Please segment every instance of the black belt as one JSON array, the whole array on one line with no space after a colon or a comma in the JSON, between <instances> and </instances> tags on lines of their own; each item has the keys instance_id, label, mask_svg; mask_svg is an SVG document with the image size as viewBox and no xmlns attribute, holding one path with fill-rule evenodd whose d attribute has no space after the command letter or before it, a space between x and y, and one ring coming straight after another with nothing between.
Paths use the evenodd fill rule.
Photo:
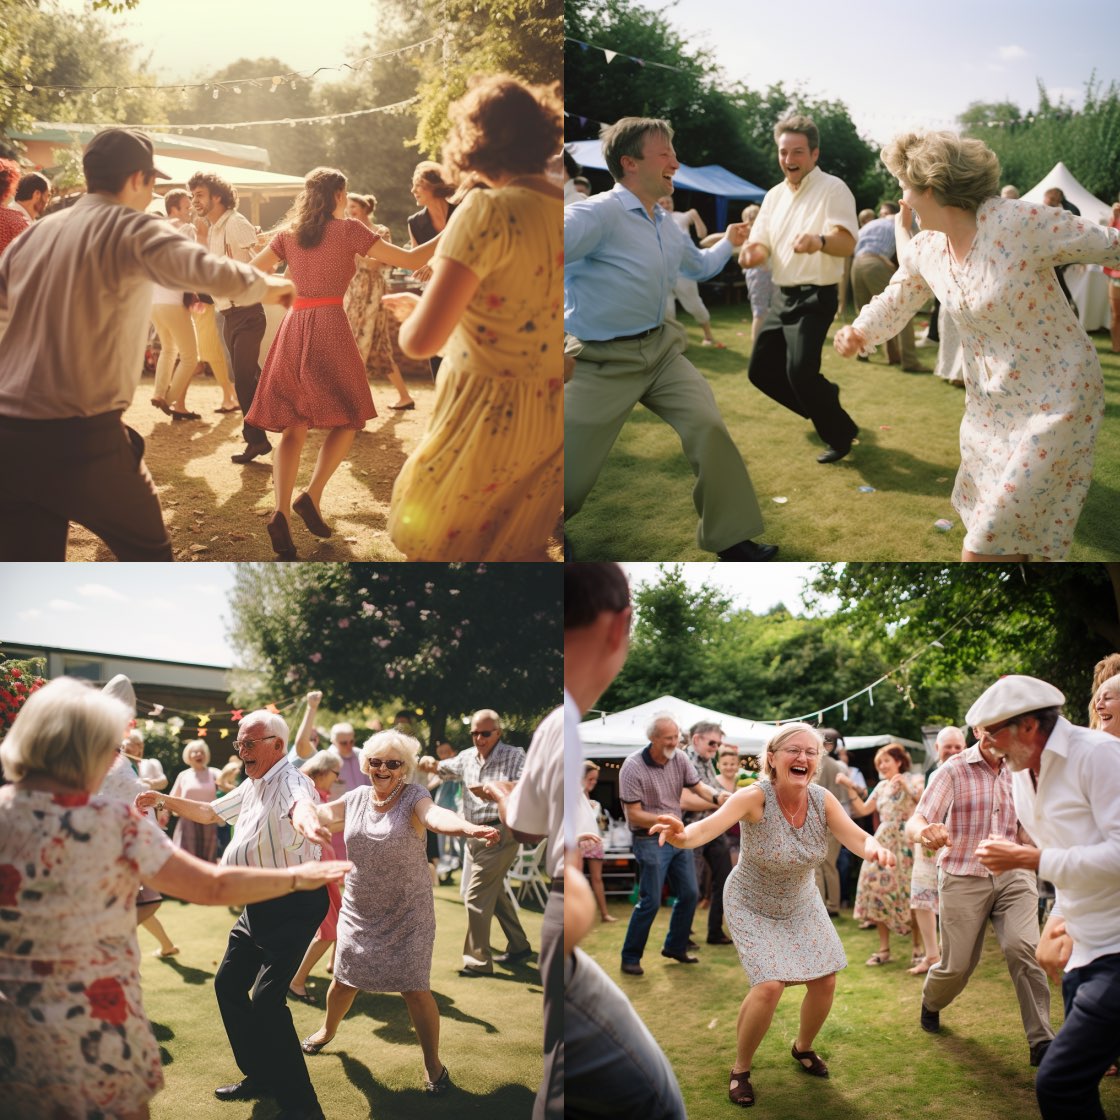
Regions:
<instances>
[{"instance_id":1,"label":"black belt","mask_svg":"<svg viewBox=\"0 0 1120 1120\"><path fill-rule=\"evenodd\" d=\"M805 293L825 288L835 288L836 284L824 285L802 284L804 285L780 286L780 291L784 294Z\"/></svg>"},{"instance_id":2,"label":"black belt","mask_svg":"<svg viewBox=\"0 0 1120 1120\"><path fill-rule=\"evenodd\" d=\"M632 836L637 837L649 837L651 834L648 829L631 829L630 831Z\"/></svg>"},{"instance_id":3,"label":"black belt","mask_svg":"<svg viewBox=\"0 0 1120 1120\"><path fill-rule=\"evenodd\" d=\"M619 336L605 341L609 342L616 342L638 340L644 339L660 329L661 323L659 325L637 333L623 336Z\"/></svg>"}]
</instances>

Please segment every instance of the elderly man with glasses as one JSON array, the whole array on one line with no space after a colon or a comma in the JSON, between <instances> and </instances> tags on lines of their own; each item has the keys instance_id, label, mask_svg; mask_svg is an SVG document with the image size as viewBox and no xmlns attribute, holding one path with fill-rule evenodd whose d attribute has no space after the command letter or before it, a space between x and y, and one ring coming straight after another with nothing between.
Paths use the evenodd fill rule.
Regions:
<instances>
[{"instance_id":1,"label":"elderly man with glasses","mask_svg":"<svg viewBox=\"0 0 1120 1120\"><path fill-rule=\"evenodd\" d=\"M325 887L248 905L230 933L226 952L214 980L215 994L233 1053L244 1079L214 1090L220 1100L247 1100L272 1095L280 1107L279 1120L319 1120L323 1118L286 1001L286 993L309 944L328 911L328 893ZM318 799L312 781L293 767L286 756L289 729L281 716L261 709L243 717L234 746L243 761L246 781L214 802L206 803L145 793L136 801L142 808L152 803L198 823L238 823L221 860L222 865L291 869L320 858L320 847L304 838L291 824L291 811L299 800Z\"/></svg>"},{"instance_id":2,"label":"elderly man with glasses","mask_svg":"<svg viewBox=\"0 0 1120 1120\"><path fill-rule=\"evenodd\" d=\"M528 958L533 953L514 906L504 889L504 877L518 856L519 845L509 828L500 822L498 804L482 796L485 783L519 780L527 758L524 750L501 742L501 723L496 711L485 709L474 712L471 722L472 747L444 761L426 755L418 761L421 769L445 779L461 781L463 790L462 814L468 822L500 828L501 842L490 847L484 840L468 838L466 842L471 862L465 893L468 922L460 976L492 976L494 962L508 966ZM492 954L490 940L492 918L496 917L509 943L504 954Z\"/></svg>"}]
</instances>

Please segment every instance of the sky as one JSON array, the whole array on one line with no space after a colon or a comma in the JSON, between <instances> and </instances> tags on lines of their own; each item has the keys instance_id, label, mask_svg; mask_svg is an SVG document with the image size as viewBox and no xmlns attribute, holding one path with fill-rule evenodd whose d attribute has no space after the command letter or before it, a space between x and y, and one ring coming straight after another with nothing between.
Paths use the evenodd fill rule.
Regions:
<instances>
[{"instance_id":1,"label":"sky","mask_svg":"<svg viewBox=\"0 0 1120 1120\"><path fill-rule=\"evenodd\" d=\"M749 565L696 562L681 565L688 586L698 590L705 582L726 592L736 607L761 615L780 602L794 614L807 614L802 594L805 582L813 576L816 565L804 563L782 563ZM623 563L622 567L628 572L632 586L659 582L661 565L654 563ZM827 611L828 600L822 602Z\"/></svg>"},{"instance_id":2,"label":"sky","mask_svg":"<svg viewBox=\"0 0 1120 1120\"><path fill-rule=\"evenodd\" d=\"M234 582L234 564L179 565L175 564L0 564L0 651L5 641L180 661L193 664L232 666L235 658L225 636L228 618L227 599Z\"/></svg>"},{"instance_id":3,"label":"sky","mask_svg":"<svg viewBox=\"0 0 1120 1120\"><path fill-rule=\"evenodd\" d=\"M795 4L749 0L679 0L665 9L665 18L695 47L710 47L729 82L740 81L759 91L780 80L789 87L800 83L812 98L844 101L861 135L880 144L907 128L954 128L956 117L974 101L1011 101L1025 112L1037 108L1039 80L1054 102L1064 95L1076 107L1082 103L1085 84L1093 72L1105 86L1117 77L1115 0L939 0L935 3L907 4L877 0L845 5L831 0L800 0ZM578 112L594 117L593 106L579 106ZM641 0L642 6L657 10L665 5Z\"/></svg>"}]
</instances>

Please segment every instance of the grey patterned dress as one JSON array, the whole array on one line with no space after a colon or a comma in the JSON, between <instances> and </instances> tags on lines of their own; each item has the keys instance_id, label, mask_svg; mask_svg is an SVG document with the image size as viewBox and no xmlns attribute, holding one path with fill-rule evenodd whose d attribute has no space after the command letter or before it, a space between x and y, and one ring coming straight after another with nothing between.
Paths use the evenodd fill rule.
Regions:
<instances>
[{"instance_id":1,"label":"grey patterned dress","mask_svg":"<svg viewBox=\"0 0 1120 1120\"><path fill-rule=\"evenodd\" d=\"M815 784L808 787L809 804L804 825L795 829L781 812L771 782L765 778L758 783L765 794L763 818L760 822L741 821L741 847L739 860L724 886L725 917L741 961L752 985L767 981L803 982L834 973L847 965L842 944L829 918L814 878L815 868L826 859L828 832L825 819L825 791Z\"/></svg>"},{"instance_id":2,"label":"grey patterned dress","mask_svg":"<svg viewBox=\"0 0 1120 1120\"><path fill-rule=\"evenodd\" d=\"M430 793L411 783L404 787L392 807L381 813L371 804L370 787L359 787L345 794L346 812L344 833L348 857L355 866L348 876L338 923L335 977L341 983L370 992L428 991L435 934L434 902L424 837L416 835L410 822L416 805Z\"/></svg>"}]
</instances>

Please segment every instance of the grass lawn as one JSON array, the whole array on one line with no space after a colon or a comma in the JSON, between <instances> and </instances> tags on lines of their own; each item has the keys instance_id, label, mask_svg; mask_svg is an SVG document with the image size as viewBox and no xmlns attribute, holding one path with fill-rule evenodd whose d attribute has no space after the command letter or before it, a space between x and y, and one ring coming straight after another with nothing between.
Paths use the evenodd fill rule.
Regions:
<instances>
[{"instance_id":1,"label":"grass lawn","mask_svg":"<svg viewBox=\"0 0 1120 1120\"><path fill-rule=\"evenodd\" d=\"M892 937L893 962L875 969L862 964L877 947L877 933L860 931L848 916L835 920L850 964L839 973L833 1010L815 1045L831 1069L827 1082L801 1074L789 1053L804 987L785 992L769 1032L755 1056L751 1077L758 1097L754 1112L771 1120L802 1120L809 1115L838 1120L1029 1120L1038 1116L1027 1046L1012 985L990 926L981 962L962 995L941 1013L942 1033L934 1037L920 1030L921 979L907 975L911 941ZM700 946L701 964L685 966L659 956L668 923L668 910L663 910L653 925L643 961L644 977L628 977L619 971L620 952L631 907L621 901L608 904L618 923L596 926L581 945L620 985L671 1060L691 1119L707 1120L739 1113L727 1099L727 1081L735 1053L735 1025L738 1008L749 987L733 946ZM1101 1087L1106 1117L1120 1119L1120 1083L1108 1078ZM1052 987L1052 1021L1056 1029L1062 1021L1060 992ZM698 910L692 929L702 933L706 928L707 912Z\"/></svg>"},{"instance_id":2,"label":"grass lawn","mask_svg":"<svg viewBox=\"0 0 1120 1120\"><path fill-rule=\"evenodd\" d=\"M887 365L882 347L869 364L841 359L831 347L831 332L823 354L823 374L840 387L842 403L862 429L856 450L839 464L821 465L814 460L823 447L811 424L770 400L748 382L746 371L751 348L748 306L711 307L714 334L727 350L700 347L701 332L689 316L681 314L691 340L688 356L709 381L726 422L747 464L766 524L759 539L780 545L780 561L958 560L965 531L949 500L959 463L959 429L965 393L928 374L907 374ZM711 560L696 544L696 513L692 503L693 476L674 431L640 405L628 420L581 512L566 524L577 560ZM1083 561L1113 559L1120 554L1120 524L1114 514L1120 503L1120 356L1110 353L1107 330L1093 335L1105 375L1106 413L1096 444L1093 481L1068 559ZM933 347L917 350L921 362L932 369L937 354ZM933 526L940 519L952 520L953 528L944 533Z\"/></svg>"},{"instance_id":3,"label":"grass lawn","mask_svg":"<svg viewBox=\"0 0 1120 1120\"><path fill-rule=\"evenodd\" d=\"M432 970L432 989L441 1014L441 1053L455 1086L439 1098L424 1095L421 1052L403 1002L398 995L361 993L332 1043L318 1056L307 1058L308 1070L327 1118L480 1117L527 1120L542 1073L542 989L535 961L506 970L497 965L495 979L458 977L466 919L457 884L436 888L437 933ZM278 1111L272 1100L234 1105L217 1101L212 1089L241 1077L231 1054L212 989L212 978L224 953L228 931L237 917L226 908L194 906L166 901L157 914L182 953L165 961L152 959L153 938L139 930L145 1008L160 1043L166 1086L151 1102L152 1120L235 1120L239 1117L267 1120ZM296 1028L302 1038L321 1025L322 1010L289 1001ZM307 989L323 1003L329 980L325 956L313 973ZM521 920L534 948L539 947L541 912L522 908ZM505 948L497 922L493 926L498 952Z\"/></svg>"}]
</instances>

